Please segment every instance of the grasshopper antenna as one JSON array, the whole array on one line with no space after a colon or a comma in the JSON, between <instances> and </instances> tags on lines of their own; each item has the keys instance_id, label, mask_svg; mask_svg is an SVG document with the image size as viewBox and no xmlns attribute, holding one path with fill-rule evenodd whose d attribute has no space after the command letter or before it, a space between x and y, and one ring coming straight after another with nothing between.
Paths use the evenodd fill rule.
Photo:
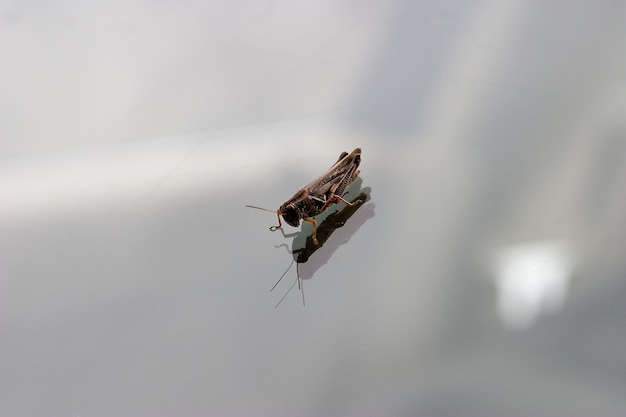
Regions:
<instances>
[{"instance_id":1,"label":"grasshopper antenna","mask_svg":"<svg viewBox=\"0 0 626 417\"><path fill-rule=\"evenodd\" d=\"M303 282L298 275L296 279L283 296L275 306L274 308L277 308L287 296L296 284L297 283L299 288L302 292L303 304L303 308L305 305L305 299L304 295Z\"/></svg>"},{"instance_id":2,"label":"grasshopper antenna","mask_svg":"<svg viewBox=\"0 0 626 417\"><path fill-rule=\"evenodd\" d=\"M291 285L287 291L275 306L274 308L277 308L282 302L284 300L291 290L295 285L298 281L298 277L297 280Z\"/></svg>"},{"instance_id":3,"label":"grasshopper antenna","mask_svg":"<svg viewBox=\"0 0 626 417\"><path fill-rule=\"evenodd\" d=\"M296 259L292 259L292 261L289 266L281 276L277 282L275 284L270 290L270 292L273 291L278 284L290 269L292 266L295 260Z\"/></svg>"},{"instance_id":4,"label":"grasshopper antenna","mask_svg":"<svg viewBox=\"0 0 626 417\"><path fill-rule=\"evenodd\" d=\"M257 209L274 213L276 213L276 210L272 210L265 208L255 206L251 205L245 205L245 207L253 208Z\"/></svg>"},{"instance_id":5,"label":"grasshopper antenna","mask_svg":"<svg viewBox=\"0 0 626 417\"><path fill-rule=\"evenodd\" d=\"M305 307L305 298L303 284L304 286L304 282L301 278L300 280L298 266L297 264L297 279L299 283L299 287L300 287L302 293L303 307Z\"/></svg>"},{"instance_id":6,"label":"grasshopper antenna","mask_svg":"<svg viewBox=\"0 0 626 417\"><path fill-rule=\"evenodd\" d=\"M251 205L245 205L245 207L258 209L261 210L269 212L274 213L277 215L279 225L270 227L270 231L274 231L278 229L281 228L282 224L280 218L280 214L281 214L280 210L272 210L264 208Z\"/></svg>"},{"instance_id":7,"label":"grasshopper antenna","mask_svg":"<svg viewBox=\"0 0 626 417\"><path fill-rule=\"evenodd\" d=\"M303 282L299 276L299 272L297 269L297 274L296 281L291 285L287 291L275 306L274 308L278 307L286 297L295 285L298 284L298 288L302 291L303 308L305 305L305 297L304 293ZM290 270L295 260L294 258L291 263L287 269L281 276L274 286L271 288L270 292L274 289L286 274Z\"/></svg>"}]
</instances>

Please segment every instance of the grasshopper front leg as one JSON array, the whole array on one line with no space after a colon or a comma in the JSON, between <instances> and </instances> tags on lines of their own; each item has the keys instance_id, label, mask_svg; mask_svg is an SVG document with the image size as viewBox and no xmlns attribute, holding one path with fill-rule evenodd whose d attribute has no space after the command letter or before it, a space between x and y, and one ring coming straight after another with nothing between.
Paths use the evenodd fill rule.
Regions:
<instances>
[{"instance_id":1,"label":"grasshopper front leg","mask_svg":"<svg viewBox=\"0 0 626 417\"><path fill-rule=\"evenodd\" d=\"M277 211L277 214L278 224L279 225L270 227L270 231L275 231L281 228L282 226L280 215L280 211Z\"/></svg>"},{"instance_id":2,"label":"grasshopper front leg","mask_svg":"<svg viewBox=\"0 0 626 417\"><path fill-rule=\"evenodd\" d=\"M314 218L309 217L305 217L304 219L303 217L303 221L306 221L312 224L313 226L312 240L317 247L319 244L316 237L317 225L317 223Z\"/></svg>"}]
</instances>

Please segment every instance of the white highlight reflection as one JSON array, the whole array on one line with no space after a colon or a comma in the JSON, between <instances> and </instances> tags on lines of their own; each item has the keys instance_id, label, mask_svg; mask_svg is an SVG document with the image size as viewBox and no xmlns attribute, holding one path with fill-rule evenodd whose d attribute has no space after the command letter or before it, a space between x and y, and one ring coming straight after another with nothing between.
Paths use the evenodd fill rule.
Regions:
<instances>
[{"instance_id":1,"label":"white highlight reflection","mask_svg":"<svg viewBox=\"0 0 626 417\"><path fill-rule=\"evenodd\" d=\"M0 208L0 224L29 221L47 216L64 215L117 206L152 197L173 198L184 192L207 192L232 186L237 183L251 183L262 184L264 179L276 174L284 165L287 155L293 154L307 157L300 165L319 157L328 157L328 149L337 149L335 143L340 132L327 132L324 124L319 126L317 119L306 119L294 122L152 139L70 150L11 159L0 160L0 189L3 193ZM294 136L302 140L293 141Z\"/></svg>"},{"instance_id":2,"label":"white highlight reflection","mask_svg":"<svg viewBox=\"0 0 626 417\"><path fill-rule=\"evenodd\" d=\"M566 246L562 241L541 241L504 249L499 254L496 266L497 302L498 316L506 326L519 329L527 328L532 325L541 313L554 313L561 308L567 295L569 283L572 275L572 261Z\"/></svg>"}]
</instances>

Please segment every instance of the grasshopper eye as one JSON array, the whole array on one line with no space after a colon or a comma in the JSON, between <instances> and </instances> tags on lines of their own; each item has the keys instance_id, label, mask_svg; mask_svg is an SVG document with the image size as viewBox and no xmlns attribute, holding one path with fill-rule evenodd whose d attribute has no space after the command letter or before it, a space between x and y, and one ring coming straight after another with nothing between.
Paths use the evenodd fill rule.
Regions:
<instances>
[{"instance_id":1,"label":"grasshopper eye","mask_svg":"<svg viewBox=\"0 0 626 417\"><path fill-rule=\"evenodd\" d=\"M288 205L284 210L281 210L281 214L286 223L294 227L298 227L300 223L300 215L296 208L292 205Z\"/></svg>"}]
</instances>

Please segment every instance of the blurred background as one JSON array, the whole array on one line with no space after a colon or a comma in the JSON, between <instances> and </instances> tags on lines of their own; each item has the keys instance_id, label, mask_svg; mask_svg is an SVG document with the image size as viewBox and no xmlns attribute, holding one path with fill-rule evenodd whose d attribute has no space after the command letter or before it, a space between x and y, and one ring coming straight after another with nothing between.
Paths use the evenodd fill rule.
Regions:
<instances>
[{"instance_id":1,"label":"blurred background","mask_svg":"<svg viewBox=\"0 0 626 417\"><path fill-rule=\"evenodd\" d=\"M341 1L83 2L65 0L46 2L0 1L0 416L353 416L622 415L626 406L626 256L626 2L622 0L526 1ZM272 233L276 215L243 207L246 203L274 209L336 161L340 153L362 147L361 184L371 197L306 263L291 268L273 292L268 292L291 263L294 227ZM306 307L297 286L274 308L301 273ZM311 233L307 223L300 237Z\"/></svg>"}]
</instances>

